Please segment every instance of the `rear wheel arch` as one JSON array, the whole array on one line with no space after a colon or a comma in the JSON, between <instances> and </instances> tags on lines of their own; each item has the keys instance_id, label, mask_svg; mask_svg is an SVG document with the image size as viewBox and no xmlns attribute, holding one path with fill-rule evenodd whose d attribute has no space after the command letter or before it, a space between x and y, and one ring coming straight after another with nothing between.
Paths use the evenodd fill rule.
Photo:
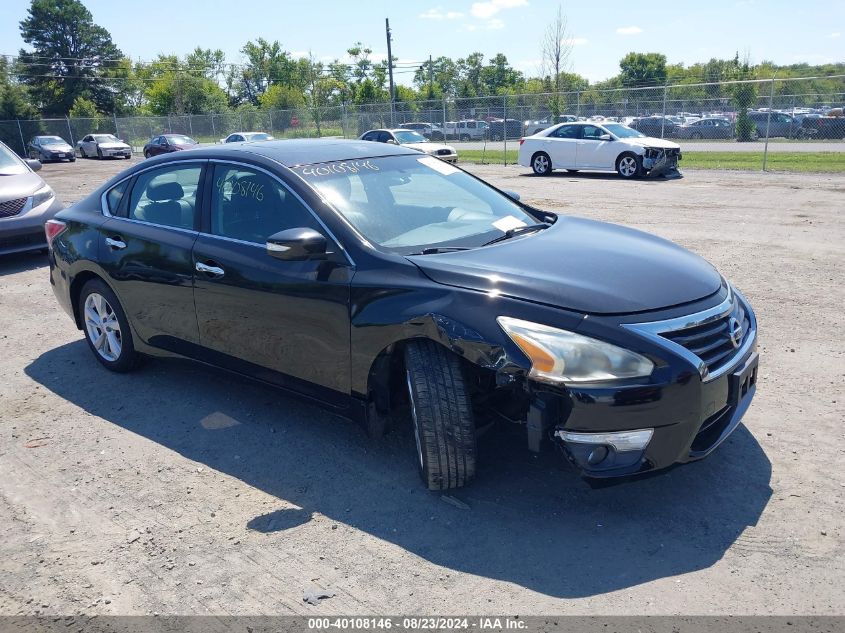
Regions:
<instances>
[{"instance_id":1,"label":"rear wheel arch","mask_svg":"<svg viewBox=\"0 0 845 633\"><path fill-rule=\"evenodd\" d=\"M96 279L101 281L114 292L114 290L104 277L90 270L83 270L74 276L73 280L70 285L69 291L72 309L73 309L74 320L78 329L82 330L83 326L79 318L79 301L82 290L89 281Z\"/></svg>"}]
</instances>

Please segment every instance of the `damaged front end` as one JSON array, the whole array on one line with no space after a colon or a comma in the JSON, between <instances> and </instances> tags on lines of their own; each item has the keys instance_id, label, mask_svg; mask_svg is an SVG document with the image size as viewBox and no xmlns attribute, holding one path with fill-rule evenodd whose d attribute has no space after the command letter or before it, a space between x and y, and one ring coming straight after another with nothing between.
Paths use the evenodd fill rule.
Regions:
<instances>
[{"instance_id":1,"label":"damaged front end","mask_svg":"<svg viewBox=\"0 0 845 633\"><path fill-rule=\"evenodd\" d=\"M682 157L680 149L654 148L646 148L642 160L642 166L648 177L655 177L662 176L666 178L680 178L682 175L678 168L678 164Z\"/></svg>"}]
</instances>

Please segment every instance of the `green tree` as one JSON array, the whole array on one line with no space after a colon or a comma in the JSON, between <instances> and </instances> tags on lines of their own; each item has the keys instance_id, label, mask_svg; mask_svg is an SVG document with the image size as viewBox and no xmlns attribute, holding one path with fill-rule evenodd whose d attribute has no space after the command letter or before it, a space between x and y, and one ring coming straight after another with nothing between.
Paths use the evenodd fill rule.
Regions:
<instances>
[{"instance_id":1,"label":"green tree","mask_svg":"<svg viewBox=\"0 0 845 633\"><path fill-rule=\"evenodd\" d=\"M627 87L652 86L665 83L667 76L666 59L665 55L658 53L640 53L630 52L620 62L620 79L623 85Z\"/></svg>"},{"instance_id":2,"label":"green tree","mask_svg":"<svg viewBox=\"0 0 845 633\"><path fill-rule=\"evenodd\" d=\"M270 86L277 83L297 88L304 89L305 79L305 65L302 60L296 60L288 52L284 50L278 41L270 42L259 37L256 42L247 42L241 50L247 59L238 80L240 96L242 100L258 105L260 96L268 90Z\"/></svg>"},{"instance_id":3,"label":"green tree","mask_svg":"<svg viewBox=\"0 0 845 633\"><path fill-rule=\"evenodd\" d=\"M755 125L748 116L747 111L755 103L757 96L757 87L755 83L736 83L730 85L732 100L737 113L735 128L736 137L738 142L745 142L753 140L755 133ZM734 79L741 81L751 79L753 75L748 58L740 62L737 54L734 61Z\"/></svg>"},{"instance_id":4,"label":"green tree","mask_svg":"<svg viewBox=\"0 0 845 633\"><path fill-rule=\"evenodd\" d=\"M78 97L92 99L101 111L113 111L115 103L114 92L105 77L107 69L123 57L107 30L95 24L91 12L78 0L32 0L27 17L20 22L22 40L33 47L31 51L21 50L19 54L20 75L31 88L33 96L45 114L65 115Z\"/></svg>"},{"instance_id":5,"label":"green tree","mask_svg":"<svg viewBox=\"0 0 845 633\"><path fill-rule=\"evenodd\" d=\"M97 106L93 101L83 97L77 97L70 109L68 113L69 118L86 120L86 130L90 132L99 132L104 123L104 118L101 113L97 110Z\"/></svg>"}]
</instances>

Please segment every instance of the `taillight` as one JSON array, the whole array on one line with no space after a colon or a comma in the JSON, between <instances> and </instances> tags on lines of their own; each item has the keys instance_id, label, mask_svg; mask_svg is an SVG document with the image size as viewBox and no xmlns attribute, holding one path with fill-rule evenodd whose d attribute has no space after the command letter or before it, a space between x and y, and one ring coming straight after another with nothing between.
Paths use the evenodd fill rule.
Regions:
<instances>
[{"instance_id":1,"label":"taillight","mask_svg":"<svg viewBox=\"0 0 845 633\"><path fill-rule=\"evenodd\" d=\"M67 228L66 223L55 219L51 219L46 222L44 226L47 244L51 248L54 239Z\"/></svg>"},{"instance_id":2,"label":"taillight","mask_svg":"<svg viewBox=\"0 0 845 633\"><path fill-rule=\"evenodd\" d=\"M522 137L519 142L520 146L524 144L525 139L526 138Z\"/></svg>"}]
</instances>

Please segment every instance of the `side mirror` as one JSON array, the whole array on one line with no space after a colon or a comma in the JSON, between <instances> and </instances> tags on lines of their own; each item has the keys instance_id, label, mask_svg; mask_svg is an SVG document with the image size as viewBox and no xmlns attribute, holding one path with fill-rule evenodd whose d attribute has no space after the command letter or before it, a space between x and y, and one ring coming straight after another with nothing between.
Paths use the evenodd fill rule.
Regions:
<instances>
[{"instance_id":1,"label":"side mirror","mask_svg":"<svg viewBox=\"0 0 845 633\"><path fill-rule=\"evenodd\" d=\"M388 144L398 145L398 142L394 139L389 139L385 142Z\"/></svg>"},{"instance_id":2,"label":"side mirror","mask_svg":"<svg viewBox=\"0 0 845 633\"><path fill-rule=\"evenodd\" d=\"M326 255L328 243L326 237L311 228L293 228L277 232L266 239L266 247L268 255L277 259L287 261L301 261L311 259L318 259Z\"/></svg>"},{"instance_id":3,"label":"side mirror","mask_svg":"<svg viewBox=\"0 0 845 633\"><path fill-rule=\"evenodd\" d=\"M609 141L613 140L610 134L602 134L604 135L601 135L597 138L601 141Z\"/></svg>"},{"instance_id":4,"label":"side mirror","mask_svg":"<svg viewBox=\"0 0 845 633\"><path fill-rule=\"evenodd\" d=\"M25 161L30 168L34 171L38 171L42 168L42 164L39 160L31 159L25 159Z\"/></svg>"},{"instance_id":5,"label":"side mirror","mask_svg":"<svg viewBox=\"0 0 845 633\"><path fill-rule=\"evenodd\" d=\"M514 191L510 190L503 190L503 193L510 198L518 202L521 198L520 194Z\"/></svg>"}]
</instances>

